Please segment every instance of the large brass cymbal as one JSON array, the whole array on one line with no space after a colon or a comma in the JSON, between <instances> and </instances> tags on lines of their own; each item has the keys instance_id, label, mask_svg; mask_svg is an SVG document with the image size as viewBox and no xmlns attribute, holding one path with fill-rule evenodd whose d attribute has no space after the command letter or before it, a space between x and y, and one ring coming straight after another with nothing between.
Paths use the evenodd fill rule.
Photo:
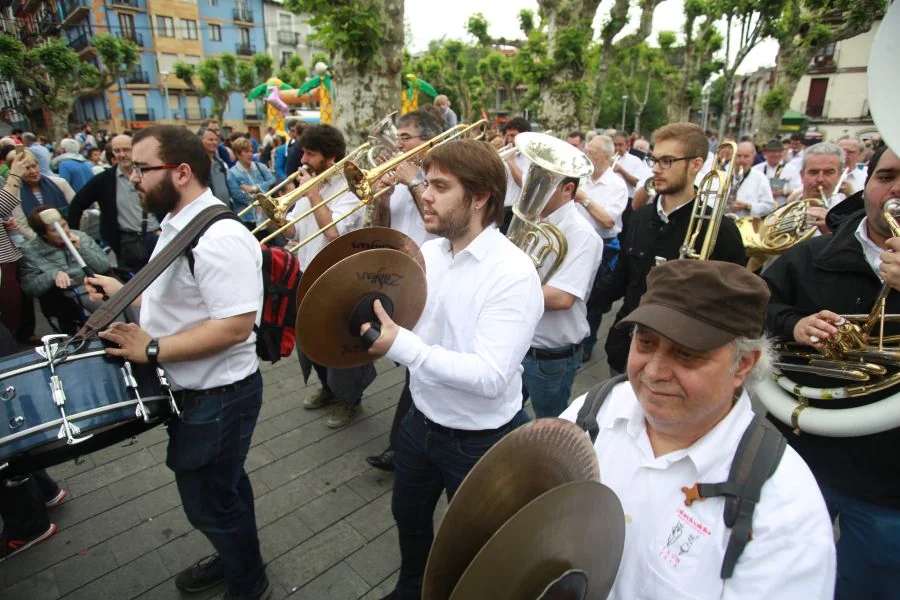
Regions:
<instances>
[{"instance_id":1,"label":"large brass cymbal","mask_svg":"<svg viewBox=\"0 0 900 600\"><path fill-rule=\"evenodd\" d=\"M413 240L401 232L394 229L382 227L367 227L346 233L333 240L322 249L313 259L309 265L302 266L303 274L299 283L297 295L297 308L301 306L304 297L312 285L322 274L339 261L352 255L363 251L380 248L390 248L404 252L414 259L424 271L425 267L424 259L420 250Z\"/></svg>"},{"instance_id":2,"label":"large brass cymbal","mask_svg":"<svg viewBox=\"0 0 900 600\"><path fill-rule=\"evenodd\" d=\"M423 599L428 600L447 600L468 565L492 536L528 503L551 489L573 481L599 481L599 466L590 438L575 424L561 419L547 418L528 423L505 436L482 457L460 485L442 520L430 551L423 583Z\"/></svg>"},{"instance_id":3,"label":"large brass cymbal","mask_svg":"<svg viewBox=\"0 0 900 600\"><path fill-rule=\"evenodd\" d=\"M415 260L402 251L386 248L358 252L337 262L316 279L305 295L299 307L295 326L297 342L306 356L315 363L334 368L344 368L362 365L374 361L377 357L369 354L362 344L357 332L351 333L349 326L351 314L358 303L371 293L382 293L393 303L394 311L392 318L398 325L411 329L421 316L426 300L426 274Z\"/></svg>"},{"instance_id":4,"label":"large brass cymbal","mask_svg":"<svg viewBox=\"0 0 900 600\"><path fill-rule=\"evenodd\" d=\"M503 526L488 542L468 567L453 592L450 600L468 600L484 598L492 600L532 600L539 597L549 584L571 569L581 570L587 575L588 587L586 599L603 600L608 596L616 577L624 548L625 530L624 511L615 493L601 483L594 481L574 481L550 490L528 504Z\"/></svg>"}]
</instances>

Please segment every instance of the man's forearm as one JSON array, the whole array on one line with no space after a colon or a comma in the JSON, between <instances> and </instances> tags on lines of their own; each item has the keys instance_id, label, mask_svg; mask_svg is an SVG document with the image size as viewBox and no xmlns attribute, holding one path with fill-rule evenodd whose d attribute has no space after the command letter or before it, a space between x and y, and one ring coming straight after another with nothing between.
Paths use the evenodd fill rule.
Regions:
<instances>
[{"instance_id":1,"label":"man's forearm","mask_svg":"<svg viewBox=\"0 0 900 600\"><path fill-rule=\"evenodd\" d=\"M424 218L423 206L422 199L425 190L424 185L420 184L409 188L410 193L415 203L417 209L420 215Z\"/></svg>"}]
</instances>

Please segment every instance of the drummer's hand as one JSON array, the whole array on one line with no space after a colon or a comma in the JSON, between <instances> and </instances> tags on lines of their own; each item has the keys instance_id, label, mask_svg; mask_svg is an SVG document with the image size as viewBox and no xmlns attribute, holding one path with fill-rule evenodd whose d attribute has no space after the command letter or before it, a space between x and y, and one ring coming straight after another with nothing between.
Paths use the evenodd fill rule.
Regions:
<instances>
[{"instance_id":1,"label":"drummer's hand","mask_svg":"<svg viewBox=\"0 0 900 600\"><path fill-rule=\"evenodd\" d=\"M55 278L55 283L58 288L64 289L68 289L72 284L72 279L68 274L63 271L57 271Z\"/></svg>"},{"instance_id":2,"label":"drummer's hand","mask_svg":"<svg viewBox=\"0 0 900 600\"><path fill-rule=\"evenodd\" d=\"M375 300L373 307L376 315L381 323L380 331L380 335L373 345L368 349L368 353L376 355L382 355L387 353L396 339L399 331L399 327L391 318L382 307L380 300ZM369 323L365 323L361 326L360 335L364 334L371 326Z\"/></svg>"},{"instance_id":3,"label":"drummer's hand","mask_svg":"<svg viewBox=\"0 0 900 600\"><path fill-rule=\"evenodd\" d=\"M97 275L90 277L85 278L85 283L91 300L99 302L104 301L104 296L109 297L113 295L121 289L124 284L114 278L101 275Z\"/></svg>"},{"instance_id":4,"label":"drummer's hand","mask_svg":"<svg viewBox=\"0 0 900 600\"><path fill-rule=\"evenodd\" d=\"M396 166L395 172L395 177L396 181L405 185L409 185L410 182L418 176L418 168L410 161L405 161Z\"/></svg>"},{"instance_id":5,"label":"drummer's hand","mask_svg":"<svg viewBox=\"0 0 900 600\"><path fill-rule=\"evenodd\" d=\"M896 237L892 237L885 241L889 250L880 255L882 262L880 268L880 273L883 281L895 289L900 289L900 238Z\"/></svg>"},{"instance_id":6,"label":"drummer's hand","mask_svg":"<svg viewBox=\"0 0 900 600\"><path fill-rule=\"evenodd\" d=\"M139 364L144 364L148 363L146 352L147 345L152 341L152 336L134 323L130 324L115 322L106 330L98 334L101 338L118 345L118 348L107 348L106 352L110 355L123 357L132 362Z\"/></svg>"},{"instance_id":7,"label":"drummer's hand","mask_svg":"<svg viewBox=\"0 0 900 600\"><path fill-rule=\"evenodd\" d=\"M827 310L823 310L802 319L795 325L793 333L795 341L799 343L812 346L818 349L822 347L822 342L828 339L839 332L835 326L844 320L840 315Z\"/></svg>"}]
</instances>

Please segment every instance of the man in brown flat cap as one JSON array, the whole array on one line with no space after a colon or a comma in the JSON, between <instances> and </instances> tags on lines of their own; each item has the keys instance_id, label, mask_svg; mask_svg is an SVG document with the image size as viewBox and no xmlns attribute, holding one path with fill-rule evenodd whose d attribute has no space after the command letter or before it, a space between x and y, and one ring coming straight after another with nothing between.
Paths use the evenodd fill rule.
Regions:
<instances>
[{"instance_id":1,"label":"man in brown flat cap","mask_svg":"<svg viewBox=\"0 0 900 600\"><path fill-rule=\"evenodd\" d=\"M822 496L805 462L753 413L744 385L749 379L764 375L771 367L772 349L762 332L769 294L764 281L736 264L713 261L674 260L652 269L640 305L617 325L634 328L627 364L627 376L577 399L560 417L584 425L594 438L602 482L618 494L626 516L626 537L623 557L610 599L688 598L832 598L836 563L832 529ZM746 465L748 455L755 473L757 456L772 448L779 448L759 477L757 498L748 498L730 486L732 463ZM772 438L750 457L747 449L737 450L746 432ZM737 515L727 523L726 500L738 492Z\"/></svg>"}]
</instances>

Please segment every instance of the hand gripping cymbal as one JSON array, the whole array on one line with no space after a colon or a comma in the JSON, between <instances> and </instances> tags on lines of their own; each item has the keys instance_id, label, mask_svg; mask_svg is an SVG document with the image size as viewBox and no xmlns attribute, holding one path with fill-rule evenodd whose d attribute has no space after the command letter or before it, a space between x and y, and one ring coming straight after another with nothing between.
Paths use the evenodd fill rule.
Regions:
<instances>
[{"instance_id":1,"label":"hand gripping cymbal","mask_svg":"<svg viewBox=\"0 0 900 600\"><path fill-rule=\"evenodd\" d=\"M346 368L362 365L376 360L377 356L369 354L359 335L359 323L374 320L371 310L374 299L379 298L394 321L402 327L411 329L421 316L426 300L426 280L424 270L410 255L399 250L380 248L358 252L342 259L328 268L312 283L299 305L295 328L298 345L306 356L315 363L333 368ZM369 313L363 320L354 319Z\"/></svg>"},{"instance_id":2,"label":"hand gripping cymbal","mask_svg":"<svg viewBox=\"0 0 900 600\"><path fill-rule=\"evenodd\" d=\"M460 485L440 525L430 552L423 584L423 599L428 600L448 600L462 575L474 558L496 532L526 505L548 491L573 481L599 481L599 469L595 453L589 437L575 424L559 419L541 419L519 428L507 435L484 455ZM533 598L540 596L542 588L534 591ZM552 581L543 582L545 588Z\"/></svg>"}]
</instances>

